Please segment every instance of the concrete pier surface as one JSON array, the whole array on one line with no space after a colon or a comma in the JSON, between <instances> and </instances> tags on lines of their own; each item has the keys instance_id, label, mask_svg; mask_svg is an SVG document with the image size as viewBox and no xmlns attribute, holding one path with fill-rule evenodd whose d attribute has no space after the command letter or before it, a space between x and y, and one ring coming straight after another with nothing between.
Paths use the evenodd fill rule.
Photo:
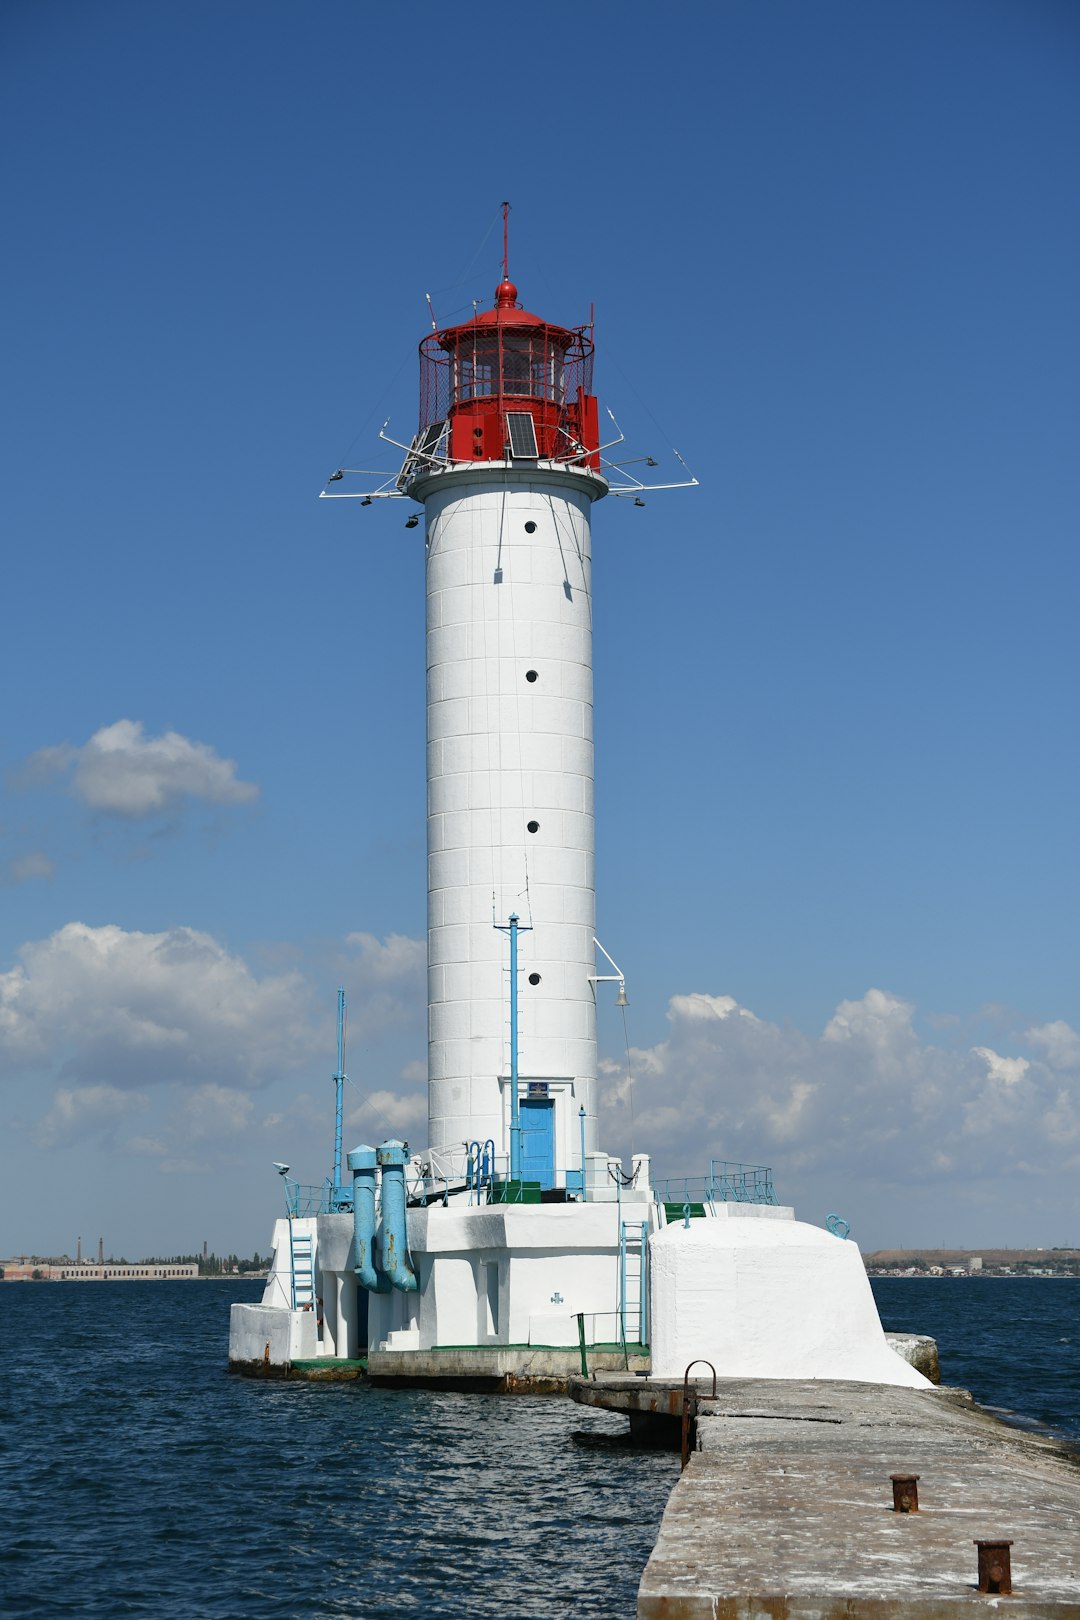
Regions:
<instances>
[{"instance_id":1,"label":"concrete pier surface","mask_svg":"<svg viewBox=\"0 0 1080 1620\"><path fill-rule=\"evenodd\" d=\"M716 1399L709 1399L710 1381L696 1380L696 1448L673 1493L639 1589L637 1620L851 1620L860 1616L920 1620L989 1608L1022 1617L1080 1620L1080 1462L1067 1448L1050 1438L1011 1428L973 1403L967 1392L826 1381L719 1380ZM576 1380L571 1394L589 1404L645 1410L652 1398L669 1423L682 1404L682 1391L669 1385L648 1394L649 1380L618 1378L607 1400L601 1374L588 1401ZM1011 1541L1012 1595L979 1592L977 1539ZM918 1512L893 1511L892 1474L918 1475Z\"/></svg>"}]
</instances>

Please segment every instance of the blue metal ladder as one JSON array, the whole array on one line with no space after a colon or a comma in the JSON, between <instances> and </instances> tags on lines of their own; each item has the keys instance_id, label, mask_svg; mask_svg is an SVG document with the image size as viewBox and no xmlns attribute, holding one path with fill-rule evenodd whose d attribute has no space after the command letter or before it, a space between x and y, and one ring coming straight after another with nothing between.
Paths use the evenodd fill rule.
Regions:
<instances>
[{"instance_id":1,"label":"blue metal ladder","mask_svg":"<svg viewBox=\"0 0 1080 1620\"><path fill-rule=\"evenodd\" d=\"M315 1309L316 1302L314 1269L313 1242L311 1233L296 1233L292 1240L292 1256L293 1276L292 1281L293 1309Z\"/></svg>"},{"instance_id":2,"label":"blue metal ladder","mask_svg":"<svg viewBox=\"0 0 1080 1620\"><path fill-rule=\"evenodd\" d=\"M619 1321L620 1341L625 1348L628 1342L648 1344L647 1253L648 1222L620 1221Z\"/></svg>"}]
</instances>

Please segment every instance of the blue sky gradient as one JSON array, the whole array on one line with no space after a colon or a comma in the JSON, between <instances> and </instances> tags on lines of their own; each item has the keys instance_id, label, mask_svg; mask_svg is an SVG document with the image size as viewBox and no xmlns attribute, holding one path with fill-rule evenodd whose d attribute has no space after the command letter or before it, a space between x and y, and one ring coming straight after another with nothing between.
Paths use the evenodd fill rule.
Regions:
<instances>
[{"instance_id":1,"label":"blue sky gradient","mask_svg":"<svg viewBox=\"0 0 1080 1620\"><path fill-rule=\"evenodd\" d=\"M638 453L682 451L702 488L600 506L594 514L599 930L629 979L633 1123L622 1024L603 1006L607 1144L653 1148L659 1171L701 1173L707 1154L773 1163L780 1191L810 1220L840 1208L863 1243L1079 1243L1080 1061L1076 596L1080 13L1065 0L588 5L547 14L323 4L7 0L0 22L6 256L0 445L5 563L0 829L0 1251L58 1251L101 1231L116 1253L265 1246L276 1198L271 1159L319 1181L329 1161L336 985L350 993L351 1135L423 1134L424 690L422 530L404 531L404 507L315 501L334 467L393 465L375 433L412 434L427 291L443 324L490 298L499 272L498 201L512 199L511 267L526 306L573 325L596 303L597 387Z\"/></svg>"}]
</instances>

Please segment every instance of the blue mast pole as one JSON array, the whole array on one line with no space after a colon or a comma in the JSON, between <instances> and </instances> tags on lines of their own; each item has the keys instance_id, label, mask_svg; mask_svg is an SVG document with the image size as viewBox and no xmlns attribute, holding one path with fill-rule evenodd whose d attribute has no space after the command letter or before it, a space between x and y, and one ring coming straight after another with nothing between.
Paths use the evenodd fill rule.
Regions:
<instances>
[{"instance_id":1,"label":"blue mast pole","mask_svg":"<svg viewBox=\"0 0 1080 1620\"><path fill-rule=\"evenodd\" d=\"M510 1011L511 1111L510 1172L512 1180L520 1180L521 1134L519 1106L517 1017L518 1005L518 915L514 912L509 919L510 945Z\"/></svg>"},{"instance_id":2,"label":"blue mast pole","mask_svg":"<svg viewBox=\"0 0 1080 1620\"><path fill-rule=\"evenodd\" d=\"M519 1101L518 1053L518 933L531 931L531 925L521 926L518 914L511 913L507 926L492 922L496 931L509 933L510 939L510 1096L511 1112L510 1135L510 1179L521 1180L521 1131Z\"/></svg>"},{"instance_id":3,"label":"blue mast pole","mask_svg":"<svg viewBox=\"0 0 1080 1620\"><path fill-rule=\"evenodd\" d=\"M334 1161L331 1182L332 1192L336 1195L339 1188L343 1185L342 1165L343 1105L344 1057L345 992L343 987L339 987L338 996L338 1027L337 1070L335 1076L336 1091Z\"/></svg>"}]
</instances>

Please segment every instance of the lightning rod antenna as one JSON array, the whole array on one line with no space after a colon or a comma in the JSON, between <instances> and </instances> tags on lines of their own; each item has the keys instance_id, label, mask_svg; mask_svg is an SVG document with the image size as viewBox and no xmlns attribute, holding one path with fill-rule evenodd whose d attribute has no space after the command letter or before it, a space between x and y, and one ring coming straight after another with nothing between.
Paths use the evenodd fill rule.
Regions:
<instances>
[{"instance_id":1,"label":"lightning rod antenna","mask_svg":"<svg viewBox=\"0 0 1080 1620\"><path fill-rule=\"evenodd\" d=\"M503 214L503 281L509 281L508 258L508 217L511 206L509 202L504 200L501 205Z\"/></svg>"}]
</instances>

